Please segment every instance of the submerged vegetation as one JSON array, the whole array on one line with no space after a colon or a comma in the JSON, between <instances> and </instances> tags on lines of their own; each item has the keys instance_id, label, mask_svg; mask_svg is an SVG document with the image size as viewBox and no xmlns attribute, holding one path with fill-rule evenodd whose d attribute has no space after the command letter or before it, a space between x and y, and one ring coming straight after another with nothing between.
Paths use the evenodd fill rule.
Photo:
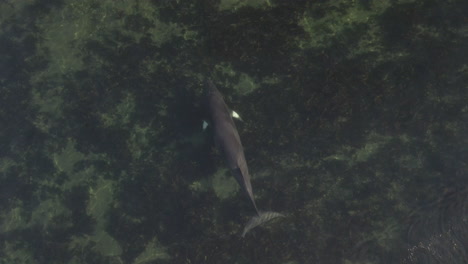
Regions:
<instances>
[{"instance_id":1,"label":"submerged vegetation","mask_svg":"<svg viewBox=\"0 0 468 264\"><path fill-rule=\"evenodd\" d=\"M378 0L290 1L260 0L176 1L55 0L49 1L0 1L0 263L350 263L466 263L468 228L467 218L468 190L468 61L468 23L464 10L468 10L467 1ZM202 132L204 79L210 77L245 121L238 125L252 176L252 183L259 207L282 212L286 217L252 231L243 239L239 237L245 224L254 212L213 148L209 134Z\"/></svg>"}]
</instances>

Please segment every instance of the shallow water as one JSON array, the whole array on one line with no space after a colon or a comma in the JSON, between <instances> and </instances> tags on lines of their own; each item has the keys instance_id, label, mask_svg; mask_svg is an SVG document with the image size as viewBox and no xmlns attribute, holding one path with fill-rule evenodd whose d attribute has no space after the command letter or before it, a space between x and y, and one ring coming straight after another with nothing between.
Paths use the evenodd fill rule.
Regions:
<instances>
[{"instance_id":1,"label":"shallow water","mask_svg":"<svg viewBox=\"0 0 468 264\"><path fill-rule=\"evenodd\" d=\"M467 263L468 143L468 70L466 63L468 40L465 1L338 1L324 2L290 1L93 1L54 0L50 1L1 1L0 11L0 263L349 263ZM223 157L215 149L210 130L203 132L205 79L210 77L225 97L226 101L244 120L236 123L243 144L258 208L286 215L252 230L242 239L243 227L255 212L224 164Z\"/></svg>"}]
</instances>

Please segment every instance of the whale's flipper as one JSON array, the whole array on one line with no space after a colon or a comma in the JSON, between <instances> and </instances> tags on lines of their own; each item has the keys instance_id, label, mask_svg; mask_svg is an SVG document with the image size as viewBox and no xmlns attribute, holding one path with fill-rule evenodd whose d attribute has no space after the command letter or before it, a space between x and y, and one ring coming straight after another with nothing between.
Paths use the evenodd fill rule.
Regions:
<instances>
[{"instance_id":1,"label":"whale's flipper","mask_svg":"<svg viewBox=\"0 0 468 264\"><path fill-rule=\"evenodd\" d=\"M258 226L275 218L280 217L284 217L286 216L280 213L269 211L265 212L259 212L259 214L251 218L244 228L242 235L242 237L245 237L246 233L257 226Z\"/></svg>"},{"instance_id":2,"label":"whale's flipper","mask_svg":"<svg viewBox=\"0 0 468 264\"><path fill-rule=\"evenodd\" d=\"M238 113L232 110L231 109L231 114L232 118L239 119L237 120L243 121L243 120Z\"/></svg>"}]
</instances>

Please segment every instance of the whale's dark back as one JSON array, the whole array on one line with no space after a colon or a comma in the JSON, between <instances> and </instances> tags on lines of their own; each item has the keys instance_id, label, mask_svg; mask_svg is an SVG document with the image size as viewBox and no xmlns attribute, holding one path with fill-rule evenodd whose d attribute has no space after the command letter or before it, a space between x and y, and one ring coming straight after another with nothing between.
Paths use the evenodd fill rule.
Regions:
<instances>
[{"instance_id":1,"label":"whale's dark back","mask_svg":"<svg viewBox=\"0 0 468 264\"><path fill-rule=\"evenodd\" d=\"M231 116L231 112L225 102L222 95L213 83L209 79L206 83L207 87L207 96L208 110L210 114L211 121L214 131L215 142L225 157L228 166L234 176L242 188L247 194L252 202L257 212L258 212L254 199L247 165L242 144L235 124Z\"/></svg>"}]
</instances>

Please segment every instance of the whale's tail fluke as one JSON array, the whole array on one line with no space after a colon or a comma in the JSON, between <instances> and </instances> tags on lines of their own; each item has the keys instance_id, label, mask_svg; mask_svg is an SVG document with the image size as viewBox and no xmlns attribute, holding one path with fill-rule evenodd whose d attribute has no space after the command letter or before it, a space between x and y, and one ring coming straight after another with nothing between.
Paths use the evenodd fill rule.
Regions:
<instances>
[{"instance_id":1,"label":"whale's tail fluke","mask_svg":"<svg viewBox=\"0 0 468 264\"><path fill-rule=\"evenodd\" d=\"M245 237L246 233L257 226L258 226L275 218L281 217L285 217L286 216L280 213L270 211L264 212L260 211L257 216L252 217L246 225L243 231L242 236L243 237Z\"/></svg>"}]
</instances>

